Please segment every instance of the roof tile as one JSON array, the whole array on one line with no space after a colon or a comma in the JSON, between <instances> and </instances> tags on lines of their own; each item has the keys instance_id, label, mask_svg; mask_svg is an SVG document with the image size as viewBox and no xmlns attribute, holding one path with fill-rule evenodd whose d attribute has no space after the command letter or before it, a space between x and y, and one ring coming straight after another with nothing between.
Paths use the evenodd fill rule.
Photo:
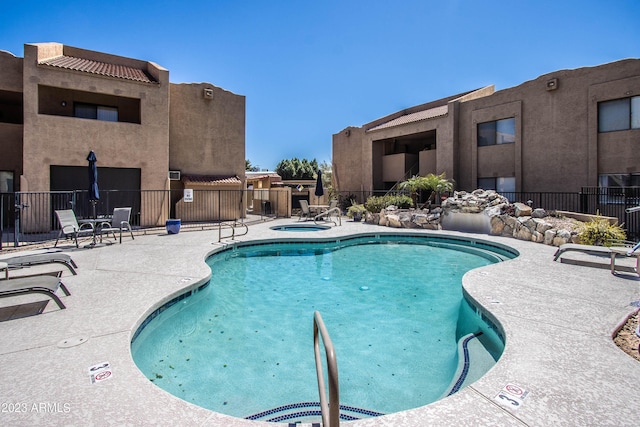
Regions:
<instances>
[{"instance_id":1,"label":"roof tile","mask_svg":"<svg viewBox=\"0 0 640 427\"><path fill-rule=\"evenodd\" d=\"M68 56L59 56L39 62L39 64L60 68L118 78L148 83L158 83L148 74L143 69L115 64Z\"/></svg>"},{"instance_id":2,"label":"roof tile","mask_svg":"<svg viewBox=\"0 0 640 427\"><path fill-rule=\"evenodd\" d=\"M198 184L210 185L229 184L242 184L238 176L229 176L207 175L182 175L181 179L185 184L189 183Z\"/></svg>"},{"instance_id":3,"label":"roof tile","mask_svg":"<svg viewBox=\"0 0 640 427\"><path fill-rule=\"evenodd\" d=\"M424 120L442 116L446 115L448 112L448 106L446 105L441 106L404 115L396 118L367 130L367 132L392 127Z\"/></svg>"}]
</instances>

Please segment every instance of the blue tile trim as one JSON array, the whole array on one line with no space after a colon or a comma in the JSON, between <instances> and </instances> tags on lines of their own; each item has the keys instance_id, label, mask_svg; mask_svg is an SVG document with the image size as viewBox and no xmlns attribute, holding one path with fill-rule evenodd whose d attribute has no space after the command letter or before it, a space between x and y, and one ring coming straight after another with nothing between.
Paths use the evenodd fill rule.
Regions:
<instances>
[{"instance_id":1,"label":"blue tile trim","mask_svg":"<svg viewBox=\"0 0 640 427\"><path fill-rule=\"evenodd\" d=\"M294 409L313 408L320 408L320 402L301 402L292 404L285 405L249 416L245 417L245 419L252 420L257 420ZM268 422L277 422L290 420L296 418L311 416L321 416L321 411L318 409L310 409L312 410L301 411L279 415L275 417L267 419ZM374 417L384 415L384 413L359 408L345 405L340 405L341 411L345 411L367 416ZM342 413L340 415L340 419L345 420L357 420L361 418Z\"/></svg>"},{"instance_id":2,"label":"blue tile trim","mask_svg":"<svg viewBox=\"0 0 640 427\"><path fill-rule=\"evenodd\" d=\"M469 356L468 343L472 340L483 334L481 331L468 337L464 340L462 344L463 348L464 366L462 371L456 382L447 396L449 396L459 391L467 377L469 370L470 363Z\"/></svg>"},{"instance_id":3,"label":"blue tile trim","mask_svg":"<svg viewBox=\"0 0 640 427\"><path fill-rule=\"evenodd\" d=\"M208 280L207 282L198 287L197 289L189 290L177 296L164 304L155 310L150 314L145 319L138 327L131 340L131 343L133 343L146 326L161 313L172 306L181 301L202 290L208 286L210 282Z\"/></svg>"}]
</instances>

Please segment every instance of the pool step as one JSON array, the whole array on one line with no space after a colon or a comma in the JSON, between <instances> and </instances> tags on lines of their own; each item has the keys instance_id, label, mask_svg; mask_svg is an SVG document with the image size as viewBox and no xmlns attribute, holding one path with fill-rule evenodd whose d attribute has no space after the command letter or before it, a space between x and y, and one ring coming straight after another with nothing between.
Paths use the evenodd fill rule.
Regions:
<instances>
[{"instance_id":1,"label":"pool step","mask_svg":"<svg viewBox=\"0 0 640 427\"><path fill-rule=\"evenodd\" d=\"M442 397L452 395L468 385L476 381L489 370L486 368L492 366L496 363L491 355L480 341L479 338L483 333L479 332L469 334L461 338L458 342L458 368L449 387Z\"/></svg>"},{"instance_id":2,"label":"pool step","mask_svg":"<svg viewBox=\"0 0 640 427\"><path fill-rule=\"evenodd\" d=\"M279 422L295 420L297 422L311 422L316 421L322 416L319 402L301 402L282 406L245 417L245 419L272 422ZM385 414L378 412L354 407L345 405L340 405L340 419L346 421L358 420L364 417L377 417ZM288 425L296 425L295 422Z\"/></svg>"},{"instance_id":3,"label":"pool step","mask_svg":"<svg viewBox=\"0 0 640 427\"><path fill-rule=\"evenodd\" d=\"M506 261L512 259L510 255L501 254L495 251L477 246L473 246L466 244L461 244L449 242L440 242L435 241L426 243L430 246L456 250L463 252L474 254L485 258L493 262L499 262Z\"/></svg>"}]
</instances>

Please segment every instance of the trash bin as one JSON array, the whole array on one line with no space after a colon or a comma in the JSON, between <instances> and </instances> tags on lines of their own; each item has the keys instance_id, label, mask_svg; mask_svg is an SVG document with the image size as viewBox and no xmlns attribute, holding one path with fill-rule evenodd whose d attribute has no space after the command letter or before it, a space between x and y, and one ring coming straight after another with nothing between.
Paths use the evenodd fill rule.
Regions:
<instances>
[{"instance_id":1,"label":"trash bin","mask_svg":"<svg viewBox=\"0 0 640 427\"><path fill-rule=\"evenodd\" d=\"M181 224L181 219L168 219L165 224L166 228L168 234L178 234L180 230Z\"/></svg>"},{"instance_id":2,"label":"trash bin","mask_svg":"<svg viewBox=\"0 0 640 427\"><path fill-rule=\"evenodd\" d=\"M262 201L262 214L265 215L271 215L271 205L270 201Z\"/></svg>"}]
</instances>

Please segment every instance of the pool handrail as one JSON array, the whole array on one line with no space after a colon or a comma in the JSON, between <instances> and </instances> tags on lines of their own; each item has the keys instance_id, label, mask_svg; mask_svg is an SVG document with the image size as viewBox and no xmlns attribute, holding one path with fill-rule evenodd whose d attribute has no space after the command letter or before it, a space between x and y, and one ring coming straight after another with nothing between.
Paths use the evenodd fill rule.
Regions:
<instances>
[{"instance_id":1,"label":"pool handrail","mask_svg":"<svg viewBox=\"0 0 640 427\"><path fill-rule=\"evenodd\" d=\"M322 421L324 427L339 427L340 421L339 386L337 362L334 347L319 311L314 311L314 344L315 362L320 402ZM329 404L327 404L326 397L326 393L321 358L319 336L319 331L324 345L327 364L327 370L329 385Z\"/></svg>"},{"instance_id":2,"label":"pool handrail","mask_svg":"<svg viewBox=\"0 0 640 427\"><path fill-rule=\"evenodd\" d=\"M243 222L239 222L234 220L233 223L226 223L220 222L219 225L218 242L221 242L223 238L230 238L234 240L236 236L242 236L248 234L248 226ZM231 228L232 232L231 236L223 237L221 231L223 226L226 228ZM240 234L235 234L236 226L240 226L245 228L244 233Z\"/></svg>"},{"instance_id":3,"label":"pool handrail","mask_svg":"<svg viewBox=\"0 0 640 427\"><path fill-rule=\"evenodd\" d=\"M317 220L322 219L326 222L327 221L333 222L336 226L337 225L341 226L341 211L339 207L334 207L317 214L314 218L314 223L318 224ZM337 223L331 219L331 213L335 213L333 212L337 213L338 223ZM326 217L326 219L323 218Z\"/></svg>"}]
</instances>

